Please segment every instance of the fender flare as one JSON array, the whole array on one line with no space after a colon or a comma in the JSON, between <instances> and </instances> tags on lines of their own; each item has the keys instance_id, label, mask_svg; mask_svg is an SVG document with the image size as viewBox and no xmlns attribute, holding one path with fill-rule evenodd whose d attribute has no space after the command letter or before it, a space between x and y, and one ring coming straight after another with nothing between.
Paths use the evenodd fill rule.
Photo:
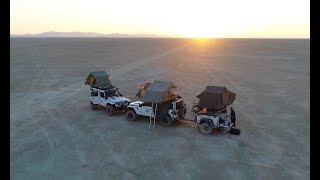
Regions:
<instances>
[{"instance_id":1,"label":"fender flare","mask_svg":"<svg viewBox=\"0 0 320 180\"><path fill-rule=\"evenodd\" d=\"M135 108L130 107L126 107L125 112L130 111L128 110L132 110L136 113L137 112L133 109Z\"/></svg>"},{"instance_id":2,"label":"fender flare","mask_svg":"<svg viewBox=\"0 0 320 180\"><path fill-rule=\"evenodd\" d=\"M200 119L200 124L204 123L205 122L209 123L209 124L212 128L214 125L212 120L211 119L207 119L203 118L204 119Z\"/></svg>"},{"instance_id":3,"label":"fender flare","mask_svg":"<svg viewBox=\"0 0 320 180\"><path fill-rule=\"evenodd\" d=\"M112 104L108 102L106 105L106 106L110 105L109 106L115 107L115 104Z\"/></svg>"}]
</instances>

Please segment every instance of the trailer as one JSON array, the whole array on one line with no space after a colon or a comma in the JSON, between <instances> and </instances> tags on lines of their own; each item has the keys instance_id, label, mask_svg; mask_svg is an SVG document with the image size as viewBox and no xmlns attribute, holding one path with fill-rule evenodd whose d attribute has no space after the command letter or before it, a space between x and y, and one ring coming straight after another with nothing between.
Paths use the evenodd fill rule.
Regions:
<instances>
[{"instance_id":1,"label":"trailer","mask_svg":"<svg viewBox=\"0 0 320 180\"><path fill-rule=\"evenodd\" d=\"M198 100L197 102L195 98L195 100L191 111L195 113L195 120L198 125L200 132L206 135L211 134L213 129L217 129L221 131L232 128L233 124L228 118L227 111L227 107L233 103L235 99L236 94L229 90L225 87L215 86L207 86L205 90L201 92L202 93L197 96ZM232 130L229 132L233 132L236 130ZM239 132L240 135L240 129Z\"/></svg>"}]
</instances>

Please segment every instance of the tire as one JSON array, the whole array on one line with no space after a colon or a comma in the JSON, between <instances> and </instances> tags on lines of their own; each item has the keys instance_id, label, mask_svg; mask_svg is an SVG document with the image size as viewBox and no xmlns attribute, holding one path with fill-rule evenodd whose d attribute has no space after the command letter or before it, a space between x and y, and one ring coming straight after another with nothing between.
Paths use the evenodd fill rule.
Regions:
<instances>
[{"instance_id":1,"label":"tire","mask_svg":"<svg viewBox=\"0 0 320 180\"><path fill-rule=\"evenodd\" d=\"M106 107L106 111L109 116L112 116L113 114L114 109L111 105L107 105Z\"/></svg>"},{"instance_id":2,"label":"tire","mask_svg":"<svg viewBox=\"0 0 320 180\"><path fill-rule=\"evenodd\" d=\"M128 121L135 121L137 116L136 112L133 110L131 109L127 111L125 115Z\"/></svg>"},{"instance_id":3,"label":"tire","mask_svg":"<svg viewBox=\"0 0 320 180\"><path fill-rule=\"evenodd\" d=\"M168 127L172 125L173 122L171 117L168 115L165 116L160 119L160 125L165 126L163 127Z\"/></svg>"},{"instance_id":4,"label":"tire","mask_svg":"<svg viewBox=\"0 0 320 180\"><path fill-rule=\"evenodd\" d=\"M92 104L94 103L90 101L91 108L92 110L96 110L97 109L97 105L96 104Z\"/></svg>"},{"instance_id":5,"label":"tire","mask_svg":"<svg viewBox=\"0 0 320 180\"><path fill-rule=\"evenodd\" d=\"M200 127L199 125L201 133L206 134L204 135L208 135L212 133L212 128L208 122L203 122L205 123L200 124Z\"/></svg>"}]
</instances>

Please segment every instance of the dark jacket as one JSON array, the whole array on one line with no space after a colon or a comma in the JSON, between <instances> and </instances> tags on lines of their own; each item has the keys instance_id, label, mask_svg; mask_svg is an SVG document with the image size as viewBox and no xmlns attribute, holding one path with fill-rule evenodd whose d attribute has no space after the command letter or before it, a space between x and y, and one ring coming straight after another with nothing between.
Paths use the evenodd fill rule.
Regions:
<instances>
[{"instance_id":1,"label":"dark jacket","mask_svg":"<svg viewBox=\"0 0 320 180\"><path fill-rule=\"evenodd\" d=\"M235 112L236 111L232 110L231 111L230 117L231 115L230 119L231 117L231 122L234 123L235 123L236 119Z\"/></svg>"}]
</instances>

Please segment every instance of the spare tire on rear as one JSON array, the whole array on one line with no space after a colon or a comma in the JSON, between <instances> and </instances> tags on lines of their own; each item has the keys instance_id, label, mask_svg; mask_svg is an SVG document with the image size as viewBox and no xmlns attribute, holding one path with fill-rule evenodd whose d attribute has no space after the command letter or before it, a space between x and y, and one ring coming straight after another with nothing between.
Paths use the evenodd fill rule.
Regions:
<instances>
[{"instance_id":1,"label":"spare tire on rear","mask_svg":"<svg viewBox=\"0 0 320 180\"><path fill-rule=\"evenodd\" d=\"M186 114L187 110L186 107L184 107L178 111L179 118L182 119L186 119Z\"/></svg>"},{"instance_id":2,"label":"spare tire on rear","mask_svg":"<svg viewBox=\"0 0 320 180\"><path fill-rule=\"evenodd\" d=\"M169 115L165 115L167 116L163 116L160 120L160 125L161 125L165 127L167 127L171 126L173 122L171 116Z\"/></svg>"}]
</instances>

